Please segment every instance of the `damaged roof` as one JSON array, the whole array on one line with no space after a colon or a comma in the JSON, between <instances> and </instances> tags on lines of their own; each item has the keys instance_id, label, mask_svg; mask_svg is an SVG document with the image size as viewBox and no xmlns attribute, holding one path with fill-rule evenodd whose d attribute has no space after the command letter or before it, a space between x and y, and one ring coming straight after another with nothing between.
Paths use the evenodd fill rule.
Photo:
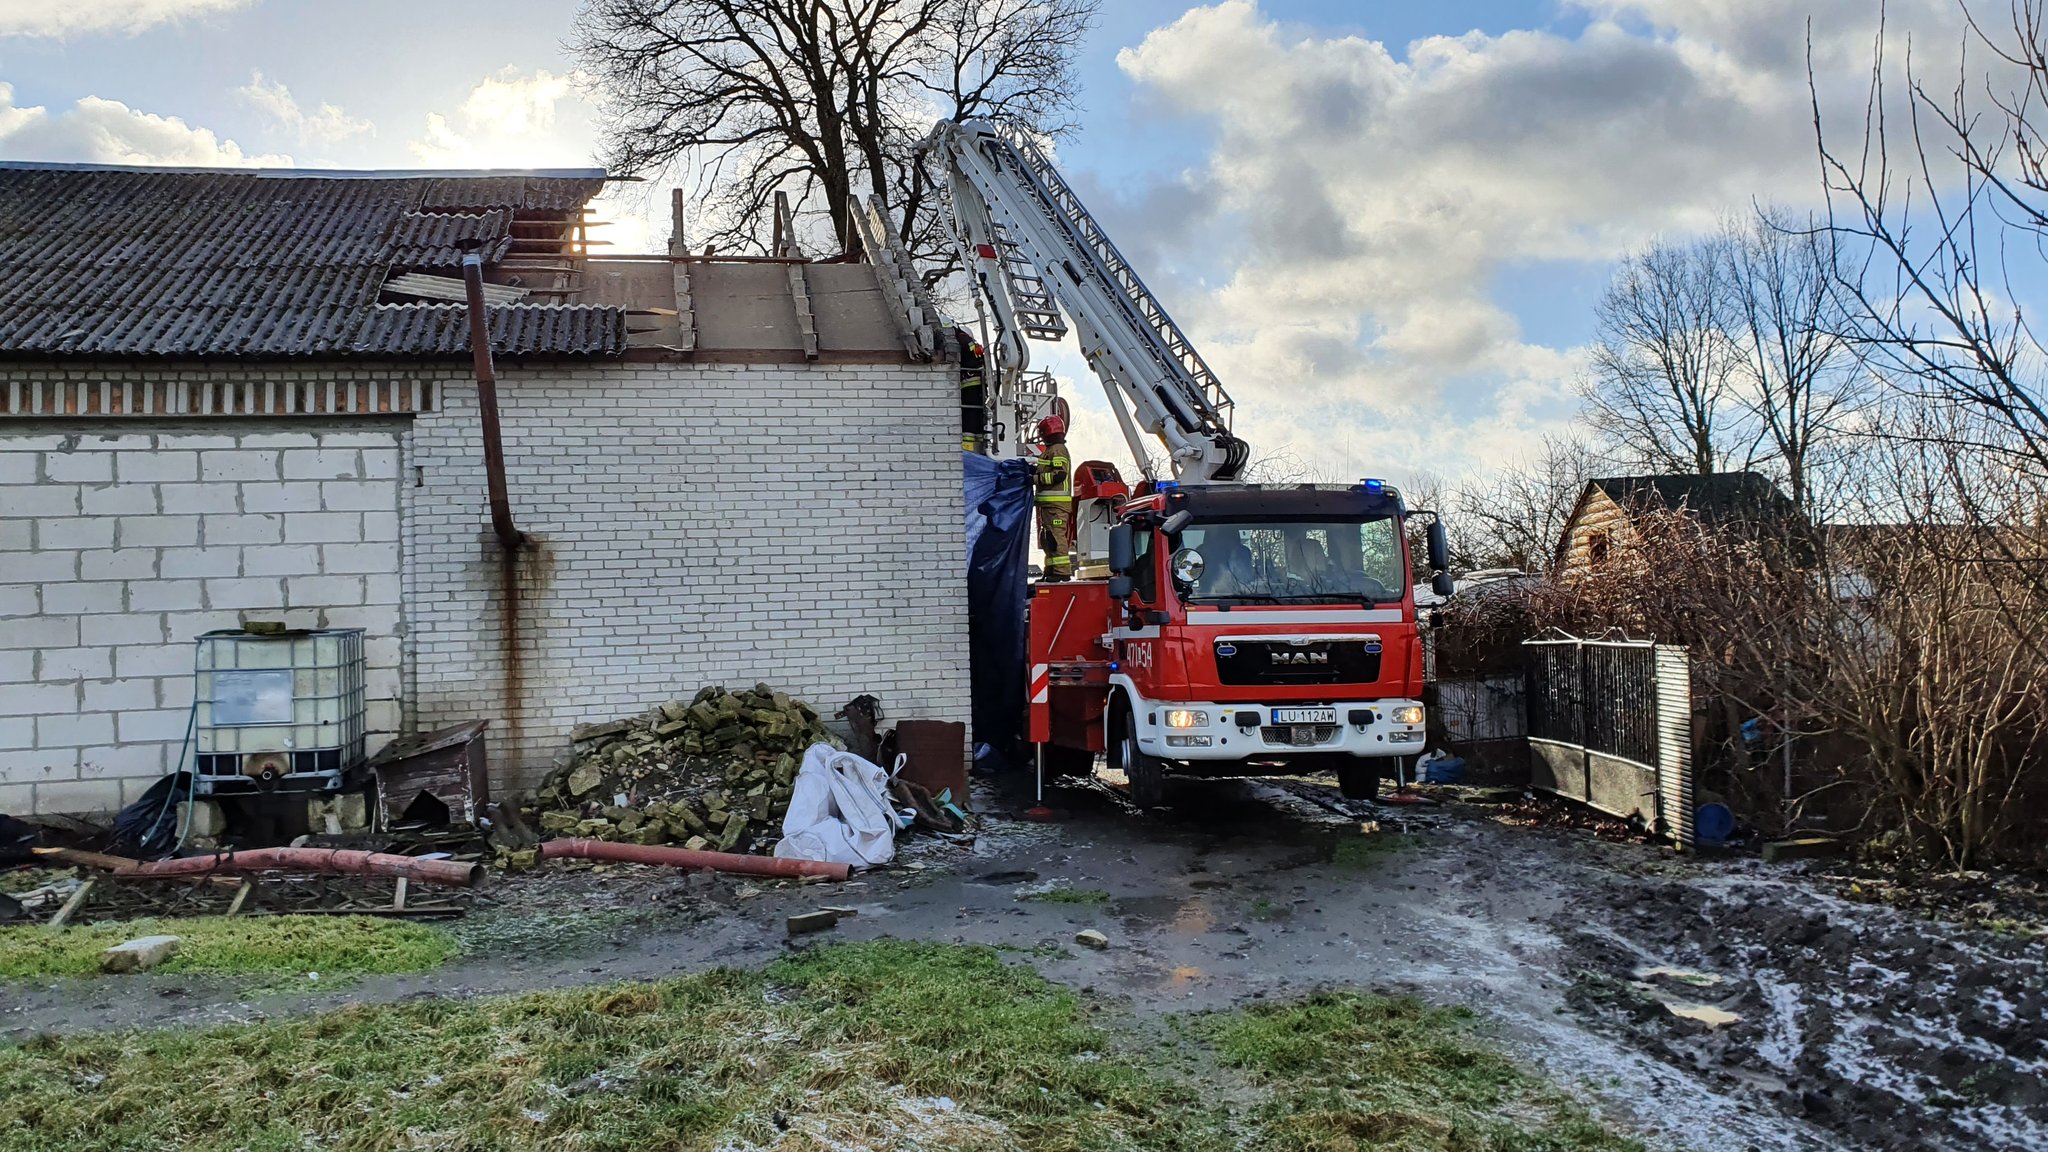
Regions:
<instances>
[{"instance_id":1,"label":"damaged roof","mask_svg":"<svg viewBox=\"0 0 2048 1152\"><path fill-rule=\"evenodd\" d=\"M142 168L0 162L0 354L51 356L280 357L467 354L469 341L463 304L392 299L384 282L403 272L459 277L462 242L478 242L497 283L517 283L505 260L517 249L546 249L604 186L603 171L351 172ZM490 307L494 348L502 354L620 355L627 343L624 308L542 301Z\"/></svg>"}]
</instances>

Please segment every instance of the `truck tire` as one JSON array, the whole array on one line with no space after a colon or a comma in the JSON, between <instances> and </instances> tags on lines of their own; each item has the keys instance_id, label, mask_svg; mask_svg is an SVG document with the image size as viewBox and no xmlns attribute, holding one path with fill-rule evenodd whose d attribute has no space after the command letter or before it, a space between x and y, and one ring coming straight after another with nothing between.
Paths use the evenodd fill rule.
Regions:
<instances>
[{"instance_id":1,"label":"truck tire","mask_svg":"<svg viewBox=\"0 0 2048 1152\"><path fill-rule=\"evenodd\" d=\"M1132 804L1142 809L1156 808L1162 805L1164 798L1164 774L1162 761L1143 752L1137 744L1135 717L1128 704L1124 704L1118 714L1118 722L1111 734L1112 739L1110 757L1112 766L1123 772L1128 783L1127 795Z\"/></svg>"},{"instance_id":2,"label":"truck tire","mask_svg":"<svg viewBox=\"0 0 2048 1152\"><path fill-rule=\"evenodd\" d=\"M1337 771L1341 795L1348 799L1359 800L1374 800L1377 795L1382 777L1382 761L1378 758L1363 758L1340 766Z\"/></svg>"}]
</instances>

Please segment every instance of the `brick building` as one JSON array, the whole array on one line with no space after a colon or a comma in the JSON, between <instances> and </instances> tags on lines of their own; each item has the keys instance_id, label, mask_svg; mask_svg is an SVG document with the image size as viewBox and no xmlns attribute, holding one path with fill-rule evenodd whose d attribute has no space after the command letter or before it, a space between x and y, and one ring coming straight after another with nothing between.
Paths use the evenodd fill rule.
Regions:
<instances>
[{"instance_id":1,"label":"brick building","mask_svg":"<svg viewBox=\"0 0 2048 1152\"><path fill-rule=\"evenodd\" d=\"M498 782L523 785L546 768L572 724L630 713L710 683L771 682L828 706L871 691L896 715L965 719L968 685L955 382L932 313L894 264L718 261L684 255L590 259L580 240L601 173L332 174L4 166L0 176L0 422L0 812L103 811L131 799L178 762L191 705L193 637L250 620L365 629L372 748L401 732L490 717ZM517 557L515 613L491 527L464 308L450 297L464 239L486 255L511 508L532 543Z\"/></svg>"}]
</instances>

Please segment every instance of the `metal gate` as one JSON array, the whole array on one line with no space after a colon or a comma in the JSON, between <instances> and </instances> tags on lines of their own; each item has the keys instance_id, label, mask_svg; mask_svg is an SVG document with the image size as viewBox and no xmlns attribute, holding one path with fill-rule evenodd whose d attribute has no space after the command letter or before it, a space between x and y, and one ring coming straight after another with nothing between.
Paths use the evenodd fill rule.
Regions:
<instances>
[{"instance_id":1,"label":"metal gate","mask_svg":"<svg viewBox=\"0 0 2048 1152\"><path fill-rule=\"evenodd\" d=\"M1693 846L1692 736L1689 663L1685 647L1644 642L1568 639L1528 641L1526 700L1533 786L1623 818L1637 819L1686 850Z\"/></svg>"}]
</instances>

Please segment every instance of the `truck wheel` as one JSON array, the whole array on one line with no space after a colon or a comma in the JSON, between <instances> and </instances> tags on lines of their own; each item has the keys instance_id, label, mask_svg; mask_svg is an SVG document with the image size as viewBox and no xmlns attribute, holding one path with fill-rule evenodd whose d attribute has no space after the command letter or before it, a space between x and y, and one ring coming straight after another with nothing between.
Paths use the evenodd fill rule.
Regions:
<instances>
[{"instance_id":1,"label":"truck wheel","mask_svg":"<svg viewBox=\"0 0 2048 1152\"><path fill-rule=\"evenodd\" d=\"M1337 769L1341 795L1348 799L1361 800L1372 800L1376 798L1382 777L1382 767L1378 758L1356 760Z\"/></svg>"},{"instance_id":2,"label":"truck wheel","mask_svg":"<svg viewBox=\"0 0 2048 1152\"><path fill-rule=\"evenodd\" d=\"M1137 808L1148 809L1161 806L1164 798L1164 778L1163 766L1160 760L1143 752L1137 745L1135 716L1126 704L1119 716L1119 723L1112 735L1111 757L1112 765L1123 772L1128 782L1128 798Z\"/></svg>"}]
</instances>

